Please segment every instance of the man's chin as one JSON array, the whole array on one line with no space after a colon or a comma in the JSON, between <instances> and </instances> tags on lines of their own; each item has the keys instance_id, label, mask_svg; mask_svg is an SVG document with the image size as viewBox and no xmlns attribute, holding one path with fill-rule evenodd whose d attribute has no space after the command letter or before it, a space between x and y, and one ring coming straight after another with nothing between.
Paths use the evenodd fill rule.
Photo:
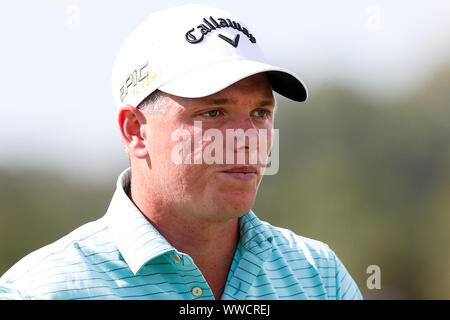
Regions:
<instances>
[{"instance_id":1,"label":"man's chin","mask_svg":"<svg viewBox=\"0 0 450 320\"><path fill-rule=\"evenodd\" d=\"M251 206L247 207L233 208L225 208L220 212L216 213L218 214L209 215L209 219L208 217L209 222L218 223L226 223L231 221L232 220L237 219L245 215L251 208Z\"/></svg>"},{"instance_id":2,"label":"man's chin","mask_svg":"<svg viewBox=\"0 0 450 320\"><path fill-rule=\"evenodd\" d=\"M241 192L238 194L233 194L223 198L220 201L223 207L223 211L227 212L229 216L239 217L245 214L253 207L255 200L255 193L250 193Z\"/></svg>"}]
</instances>

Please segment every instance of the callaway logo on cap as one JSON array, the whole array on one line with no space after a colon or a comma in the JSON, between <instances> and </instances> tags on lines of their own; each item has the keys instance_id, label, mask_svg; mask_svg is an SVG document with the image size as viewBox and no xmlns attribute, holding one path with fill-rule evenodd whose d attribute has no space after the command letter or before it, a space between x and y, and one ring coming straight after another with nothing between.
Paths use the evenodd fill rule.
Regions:
<instances>
[{"instance_id":1,"label":"callaway logo on cap","mask_svg":"<svg viewBox=\"0 0 450 320\"><path fill-rule=\"evenodd\" d=\"M242 21L225 11L205 5L185 5L168 9L153 14L133 32L120 49L113 66L112 79L113 94L115 102L118 107L128 104L136 107L150 94L157 89L180 97L195 98L207 96L218 92L238 81L255 74L265 72L272 84L273 90L286 97L296 101L304 101L307 97L307 88L296 75L282 68L267 64L259 47L253 30Z\"/></svg>"},{"instance_id":2,"label":"callaway logo on cap","mask_svg":"<svg viewBox=\"0 0 450 320\"><path fill-rule=\"evenodd\" d=\"M230 27L242 32L243 34L247 36L252 43L256 43L256 39L254 37L246 28L241 26L238 22L232 21L230 19L222 18L215 19L211 16L208 21L205 17L203 20L204 24L203 23L197 26L201 34L199 37L195 36L193 33L195 29L193 28L186 33L186 40L191 43L196 43L200 42L204 39L204 35L208 34L210 31L215 30L219 28L230 28ZM231 39L219 33L218 36L236 48L238 46L240 34L237 34L234 40Z\"/></svg>"}]
</instances>

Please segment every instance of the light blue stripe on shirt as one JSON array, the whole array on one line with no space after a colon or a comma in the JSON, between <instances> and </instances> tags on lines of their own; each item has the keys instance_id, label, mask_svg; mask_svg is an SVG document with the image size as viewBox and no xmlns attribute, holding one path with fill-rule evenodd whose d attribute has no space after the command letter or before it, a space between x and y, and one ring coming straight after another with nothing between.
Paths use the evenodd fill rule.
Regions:
<instances>
[{"instance_id":1,"label":"light blue stripe on shirt","mask_svg":"<svg viewBox=\"0 0 450 320\"><path fill-rule=\"evenodd\" d=\"M106 214L102 218L84 225L57 241L24 257L0 278L0 299L214 299L212 292L202 274L190 256L177 251L147 220L134 205L125 192L129 184L131 170L127 169L119 177L116 190ZM331 249L324 243L296 235L291 231L273 226L261 221L251 210L239 219L240 238L221 299L362 299L360 291L343 264ZM173 259L175 253L181 259Z\"/></svg>"}]
</instances>

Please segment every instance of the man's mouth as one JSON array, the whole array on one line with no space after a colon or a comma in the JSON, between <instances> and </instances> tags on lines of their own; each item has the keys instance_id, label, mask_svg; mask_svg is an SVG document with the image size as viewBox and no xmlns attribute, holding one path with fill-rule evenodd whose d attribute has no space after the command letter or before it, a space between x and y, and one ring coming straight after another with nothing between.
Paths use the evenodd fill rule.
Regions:
<instances>
[{"instance_id":1,"label":"man's mouth","mask_svg":"<svg viewBox=\"0 0 450 320\"><path fill-rule=\"evenodd\" d=\"M256 166L239 166L235 167L232 167L225 170L221 172L231 178L244 181L248 181L252 180L257 177L258 173L258 170Z\"/></svg>"}]
</instances>

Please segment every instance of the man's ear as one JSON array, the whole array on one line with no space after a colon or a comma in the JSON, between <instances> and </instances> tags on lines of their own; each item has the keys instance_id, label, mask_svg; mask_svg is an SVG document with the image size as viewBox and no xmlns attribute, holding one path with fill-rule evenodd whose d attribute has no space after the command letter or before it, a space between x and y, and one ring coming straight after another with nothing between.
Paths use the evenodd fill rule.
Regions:
<instances>
[{"instance_id":1,"label":"man's ear","mask_svg":"<svg viewBox=\"0 0 450 320\"><path fill-rule=\"evenodd\" d=\"M128 151L129 155L139 159L145 159L148 155L147 147L147 143L145 135L145 127L147 120L143 112L140 110L130 105L125 105L119 109L118 116L118 122L122 137Z\"/></svg>"}]
</instances>

